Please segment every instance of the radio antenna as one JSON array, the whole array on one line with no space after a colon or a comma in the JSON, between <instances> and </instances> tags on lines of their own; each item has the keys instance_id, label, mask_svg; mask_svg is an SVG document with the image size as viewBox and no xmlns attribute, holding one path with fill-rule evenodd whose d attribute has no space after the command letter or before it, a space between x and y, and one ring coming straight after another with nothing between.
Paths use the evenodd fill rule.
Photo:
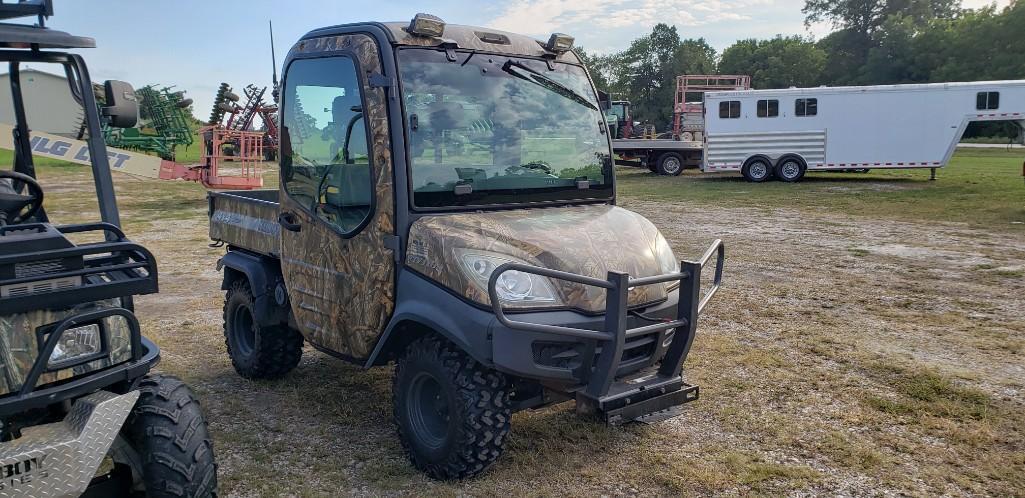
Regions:
<instances>
[{"instance_id":1,"label":"radio antenna","mask_svg":"<svg viewBox=\"0 0 1025 498\"><path fill-rule=\"evenodd\" d=\"M272 81L273 85L272 92L273 97L276 103L278 100L278 87L279 85L278 80L275 51L272 20L268 20L272 61Z\"/></svg>"}]
</instances>

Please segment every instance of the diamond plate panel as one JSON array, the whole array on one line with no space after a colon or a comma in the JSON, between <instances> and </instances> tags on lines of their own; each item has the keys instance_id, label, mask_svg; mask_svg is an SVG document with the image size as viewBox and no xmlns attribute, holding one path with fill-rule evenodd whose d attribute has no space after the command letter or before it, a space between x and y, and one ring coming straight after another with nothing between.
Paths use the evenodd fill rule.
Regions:
<instances>
[{"instance_id":1,"label":"diamond plate panel","mask_svg":"<svg viewBox=\"0 0 1025 498\"><path fill-rule=\"evenodd\" d=\"M140 395L136 390L120 396L106 391L99 391L77 400L63 421L23 429L21 438L0 444L0 497L75 497L84 492Z\"/></svg>"}]
</instances>

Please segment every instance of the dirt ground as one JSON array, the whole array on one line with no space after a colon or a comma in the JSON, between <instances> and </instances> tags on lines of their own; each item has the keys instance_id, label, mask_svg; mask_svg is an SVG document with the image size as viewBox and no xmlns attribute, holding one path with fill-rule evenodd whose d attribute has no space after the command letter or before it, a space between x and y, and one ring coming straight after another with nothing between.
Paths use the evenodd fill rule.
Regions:
<instances>
[{"instance_id":1,"label":"dirt ground","mask_svg":"<svg viewBox=\"0 0 1025 498\"><path fill-rule=\"evenodd\" d=\"M215 263L224 250L208 247L205 205L200 188L181 187L179 204L147 203L160 182L119 181L128 233L155 253L160 264L161 293L136 300L144 329L164 350L160 370L182 376L201 397L215 441L223 496L427 494L432 495L814 495L1025 495L1025 230L1004 227L976 228L954 223L882 221L827 211L717 207L683 201L671 204L626 197L621 204L648 217L661 228L679 257L696 257L715 237L725 240L728 255L726 285L704 314L685 371L688 380L701 386L701 397L681 417L656 424L608 428L575 417L569 404L515 415L507 453L484 476L462 483L435 483L415 471L402 456L391 420L390 369L362 370L308 348L299 367L283 381L251 382L236 376L226 355L221 328L222 291Z\"/></svg>"}]
</instances>

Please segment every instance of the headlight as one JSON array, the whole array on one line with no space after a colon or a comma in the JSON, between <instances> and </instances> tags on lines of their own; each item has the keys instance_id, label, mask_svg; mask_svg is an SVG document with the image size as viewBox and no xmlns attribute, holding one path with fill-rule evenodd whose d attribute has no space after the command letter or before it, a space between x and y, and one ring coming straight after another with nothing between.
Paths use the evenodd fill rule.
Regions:
<instances>
[{"instance_id":1,"label":"headlight","mask_svg":"<svg viewBox=\"0 0 1025 498\"><path fill-rule=\"evenodd\" d=\"M102 345L100 328L96 323L68 329L60 337L48 361L48 367L52 369L66 363L72 362L76 359L98 354L102 351Z\"/></svg>"},{"instance_id":2,"label":"headlight","mask_svg":"<svg viewBox=\"0 0 1025 498\"><path fill-rule=\"evenodd\" d=\"M675 273L680 271L680 267L679 262L665 238L659 233L656 238L655 249L655 256L659 264L660 270L663 274L670 273ZM666 283L667 289L671 290L679 286L679 280Z\"/></svg>"},{"instance_id":3,"label":"headlight","mask_svg":"<svg viewBox=\"0 0 1025 498\"><path fill-rule=\"evenodd\" d=\"M546 277L514 270L502 272L496 283L496 291L501 301L512 304L524 305L535 304L549 305L561 302L556 293L550 280ZM459 251L463 269L486 293L491 275L498 266L506 263L521 262L506 256L472 251Z\"/></svg>"}]
</instances>

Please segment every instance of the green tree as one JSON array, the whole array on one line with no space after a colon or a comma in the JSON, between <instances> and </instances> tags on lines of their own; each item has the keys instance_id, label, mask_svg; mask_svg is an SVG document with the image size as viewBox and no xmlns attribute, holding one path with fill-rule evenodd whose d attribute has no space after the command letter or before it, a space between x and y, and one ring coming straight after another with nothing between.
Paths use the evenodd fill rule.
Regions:
<instances>
[{"instance_id":1,"label":"green tree","mask_svg":"<svg viewBox=\"0 0 1025 498\"><path fill-rule=\"evenodd\" d=\"M826 62L826 52L814 43L797 36L778 36L768 40L747 39L738 41L723 52L719 65L719 72L725 74L748 74L752 76L752 84L757 88L784 88L793 86L804 87L820 85Z\"/></svg>"},{"instance_id":2,"label":"green tree","mask_svg":"<svg viewBox=\"0 0 1025 498\"><path fill-rule=\"evenodd\" d=\"M684 74L707 74L715 71L716 51L703 39L681 39L676 28L663 24L654 25L651 33L633 41L627 49L611 57L613 70L610 88L617 96L624 95L632 102L632 113L635 120L650 122L660 131L666 131L672 122L676 76Z\"/></svg>"},{"instance_id":3,"label":"green tree","mask_svg":"<svg viewBox=\"0 0 1025 498\"><path fill-rule=\"evenodd\" d=\"M609 87L610 58L606 56L588 54L584 47L576 47L573 50L587 69L595 85L598 90L607 91Z\"/></svg>"}]
</instances>

